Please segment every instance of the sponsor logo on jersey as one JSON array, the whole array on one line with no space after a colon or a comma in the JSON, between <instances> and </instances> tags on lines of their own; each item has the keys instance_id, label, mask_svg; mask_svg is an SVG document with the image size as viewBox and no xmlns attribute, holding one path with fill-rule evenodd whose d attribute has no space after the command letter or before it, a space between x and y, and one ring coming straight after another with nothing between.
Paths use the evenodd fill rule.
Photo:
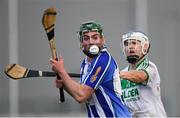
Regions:
<instances>
[{"instance_id":1,"label":"sponsor logo on jersey","mask_svg":"<svg viewBox=\"0 0 180 118\"><path fill-rule=\"evenodd\" d=\"M121 84L123 92L122 95L123 95L123 99L127 102L136 101L140 99L139 95L138 84L136 83L131 82L127 80L121 80Z\"/></svg>"}]
</instances>

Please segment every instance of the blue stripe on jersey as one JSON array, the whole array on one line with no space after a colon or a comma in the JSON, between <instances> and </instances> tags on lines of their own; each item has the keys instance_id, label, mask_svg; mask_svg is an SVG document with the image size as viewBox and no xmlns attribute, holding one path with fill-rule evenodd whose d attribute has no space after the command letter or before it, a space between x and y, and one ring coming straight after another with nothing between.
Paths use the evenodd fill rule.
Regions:
<instances>
[{"instance_id":1,"label":"blue stripe on jersey","mask_svg":"<svg viewBox=\"0 0 180 118\"><path fill-rule=\"evenodd\" d=\"M86 103L86 107L88 114L89 117L92 117L90 111L89 107Z\"/></svg>"},{"instance_id":2,"label":"blue stripe on jersey","mask_svg":"<svg viewBox=\"0 0 180 118\"><path fill-rule=\"evenodd\" d=\"M82 77L84 73L83 70L84 72L85 62L85 58L81 64L80 69L81 67L80 72L80 76L81 80L80 78L80 82L81 84L83 80Z\"/></svg>"},{"instance_id":3,"label":"blue stripe on jersey","mask_svg":"<svg viewBox=\"0 0 180 118\"><path fill-rule=\"evenodd\" d=\"M91 111L93 115L93 117L100 117L97 112L95 105L90 105Z\"/></svg>"},{"instance_id":4,"label":"blue stripe on jersey","mask_svg":"<svg viewBox=\"0 0 180 118\"><path fill-rule=\"evenodd\" d=\"M114 116L111 109L110 108L107 102L108 102L100 89L96 90L96 93L95 93L100 105L101 105L101 109L102 108L104 112L106 117L110 117Z\"/></svg>"},{"instance_id":5,"label":"blue stripe on jersey","mask_svg":"<svg viewBox=\"0 0 180 118\"><path fill-rule=\"evenodd\" d=\"M86 106L88 113L88 117L100 117L98 113L97 112L96 107L93 105L86 105Z\"/></svg>"}]
</instances>

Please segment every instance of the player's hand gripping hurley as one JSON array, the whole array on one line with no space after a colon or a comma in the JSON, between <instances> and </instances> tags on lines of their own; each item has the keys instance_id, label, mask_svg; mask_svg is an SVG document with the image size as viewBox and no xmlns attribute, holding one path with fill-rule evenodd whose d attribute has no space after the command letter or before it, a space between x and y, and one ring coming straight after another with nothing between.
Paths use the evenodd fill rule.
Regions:
<instances>
[{"instance_id":1,"label":"player's hand gripping hurley","mask_svg":"<svg viewBox=\"0 0 180 118\"><path fill-rule=\"evenodd\" d=\"M49 8L45 10L42 18L42 23L47 35L49 41L50 47L52 54L52 58L57 60L57 57L56 46L54 33L55 25L56 15L57 13L55 9L56 8ZM62 87L58 90L60 90L60 102L64 102L65 101L64 96L63 88ZM59 75L57 73L57 78L60 79Z\"/></svg>"}]
</instances>

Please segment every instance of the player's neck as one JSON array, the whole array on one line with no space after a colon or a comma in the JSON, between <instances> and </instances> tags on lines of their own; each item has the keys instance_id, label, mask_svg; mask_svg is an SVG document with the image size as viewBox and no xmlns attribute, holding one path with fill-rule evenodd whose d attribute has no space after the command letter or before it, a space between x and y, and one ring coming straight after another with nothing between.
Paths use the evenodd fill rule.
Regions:
<instances>
[{"instance_id":1,"label":"player's neck","mask_svg":"<svg viewBox=\"0 0 180 118\"><path fill-rule=\"evenodd\" d=\"M89 57L88 57L87 60L89 62L90 62L94 59Z\"/></svg>"},{"instance_id":2,"label":"player's neck","mask_svg":"<svg viewBox=\"0 0 180 118\"><path fill-rule=\"evenodd\" d=\"M136 68L136 63L132 64L130 64L130 68L131 70L135 70Z\"/></svg>"}]
</instances>

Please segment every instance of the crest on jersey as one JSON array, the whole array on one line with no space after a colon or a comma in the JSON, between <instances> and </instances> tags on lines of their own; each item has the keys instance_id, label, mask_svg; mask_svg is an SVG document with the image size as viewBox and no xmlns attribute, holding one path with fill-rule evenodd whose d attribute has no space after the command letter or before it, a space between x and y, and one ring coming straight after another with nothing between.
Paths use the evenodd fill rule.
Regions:
<instances>
[{"instance_id":1,"label":"crest on jersey","mask_svg":"<svg viewBox=\"0 0 180 118\"><path fill-rule=\"evenodd\" d=\"M97 78L97 76L101 70L101 67L98 67L95 73L92 77L90 81L92 84Z\"/></svg>"}]
</instances>

